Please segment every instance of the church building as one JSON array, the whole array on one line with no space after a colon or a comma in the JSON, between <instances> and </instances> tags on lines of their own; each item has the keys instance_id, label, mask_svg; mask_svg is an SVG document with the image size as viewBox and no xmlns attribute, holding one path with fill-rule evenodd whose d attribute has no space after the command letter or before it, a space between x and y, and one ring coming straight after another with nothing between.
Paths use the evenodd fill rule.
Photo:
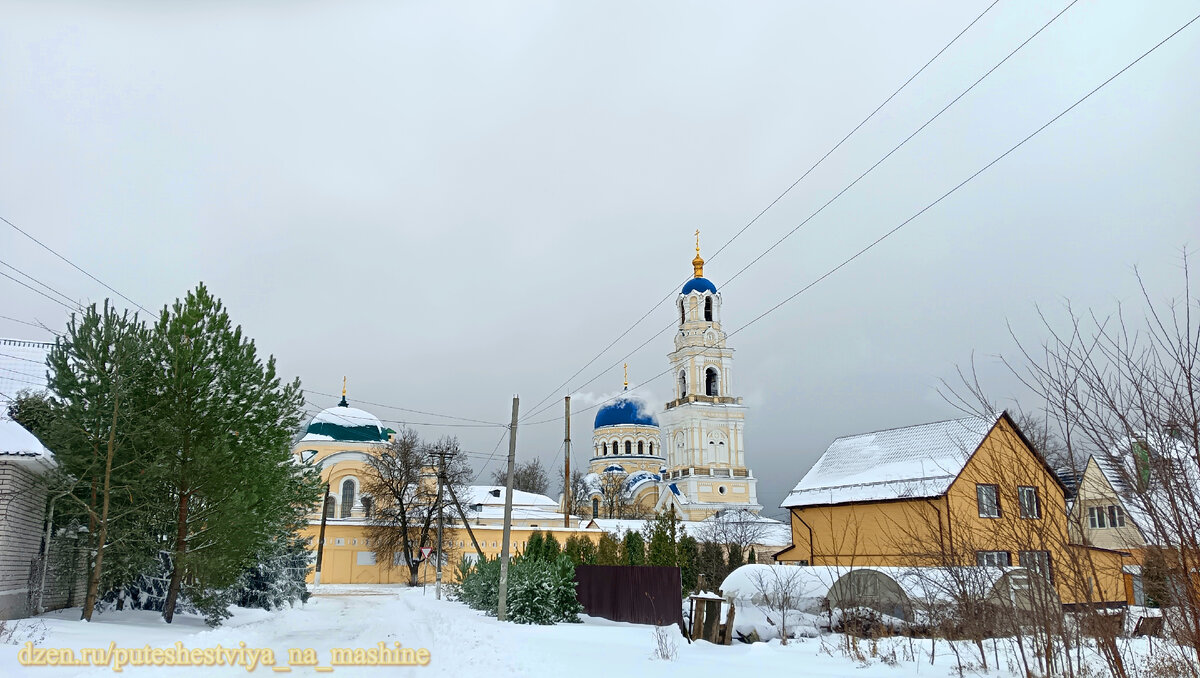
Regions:
<instances>
[{"instance_id":1,"label":"church building","mask_svg":"<svg viewBox=\"0 0 1200 678\"><path fill-rule=\"evenodd\" d=\"M608 518L639 517L672 507L686 520L702 520L724 509L742 509L757 513L762 509L756 494L756 480L747 465L743 436L746 409L740 396L733 396L733 349L728 347L721 323L722 298L715 284L705 278L697 233L696 255L692 262L695 276L684 285L675 303L679 322L669 360L672 367L674 396L656 418L645 402L627 391L598 411L594 422L593 453L586 478L593 517Z\"/></svg>"}]
</instances>

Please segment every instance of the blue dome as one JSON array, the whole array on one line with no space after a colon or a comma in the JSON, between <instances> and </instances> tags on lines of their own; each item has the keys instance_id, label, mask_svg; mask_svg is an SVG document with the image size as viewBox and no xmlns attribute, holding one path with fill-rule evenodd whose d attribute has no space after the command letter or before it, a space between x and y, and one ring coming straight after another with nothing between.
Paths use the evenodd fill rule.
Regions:
<instances>
[{"instance_id":1,"label":"blue dome","mask_svg":"<svg viewBox=\"0 0 1200 678\"><path fill-rule=\"evenodd\" d=\"M658 426L658 422L652 414L644 412L639 402L633 399L623 397L603 407L597 412L594 422L594 428L621 425L633 425Z\"/></svg>"},{"instance_id":2,"label":"blue dome","mask_svg":"<svg viewBox=\"0 0 1200 678\"><path fill-rule=\"evenodd\" d=\"M717 293L717 288L713 283L707 279L702 277L694 277L686 283L682 289L681 294L688 294L694 291Z\"/></svg>"}]
</instances>

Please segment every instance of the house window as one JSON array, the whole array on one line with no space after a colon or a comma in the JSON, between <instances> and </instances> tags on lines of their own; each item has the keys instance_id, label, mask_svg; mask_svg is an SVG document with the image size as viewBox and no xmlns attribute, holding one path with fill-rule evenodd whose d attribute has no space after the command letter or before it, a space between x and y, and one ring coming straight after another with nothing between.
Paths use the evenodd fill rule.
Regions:
<instances>
[{"instance_id":1,"label":"house window","mask_svg":"<svg viewBox=\"0 0 1200 678\"><path fill-rule=\"evenodd\" d=\"M1037 487L1027 486L1019 486L1017 489L1021 518L1038 519L1042 518Z\"/></svg>"},{"instance_id":2,"label":"house window","mask_svg":"<svg viewBox=\"0 0 1200 678\"><path fill-rule=\"evenodd\" d=\"M374 566L376 563L376 553L369 551L360 551L356 553L356 564L360 566Z\"/></svg>"},{"instance_id":3,"label":"house window","mask_svg":"<svg viewBox=\"0 0 1200 678\"><path fill-rule=\"evenodd\" d=\"M341 513L341 518L350 518L355 498L355 482L351 479L346 479L342 484L341 498L342 502Z\"/></svg>"},{"instance_id":4,"label":"house window","mask_svg":"<svg viewBox=\"0 0 1200 678\"><path fill-rule=\"evenodd\" d=\"M981 566L998 567L1006 567L1011 565L1011 560L1009 552L1005 551L977 551L977 565Z\"/></svg>"},{"instance_id":5,"label":"house window","mask_svg":"<svg viewBox=\"0 0 1200 678\"><path fill-rule=\"evenodd\" d=\"M331 497L326 497L324 515L325 518L335 518L336 516L335 509L336 511L336 498L329 496Z\"/></svg>"},{"instance_id":6,"label":"house window","mask_svg":"<svg viewBox=\"0 0 1200 678\"><path fill-rule=\"evenodd\" d=\"M1109 527L1125 527L1124 513L1121 507L1115 505L1111 505L1108 507Z\"/></svg>"},{"instance_id":7,"label":"house window","mask_svg":"<svg viewBox=\"0 0 1200 678\"><path fill-rule=\"evenodd\" d=\"M977 493L978 513L980 517L991 518L999 518L1001 514L999 499L999 490L998 485L992 484L977 484Z\"/></svg>"},{"instance_id":8,"label":"house window","mask_svg":"<svg viewBox=\"0 0 1200 678\"><path fill-rule=\"evenodd\" d=\"M1040 575L1048 581L1051 581L1051 566L1050 553L1047 551L1020 551L1018 555L1018 562L1021 567L1024 567Z\"/></svg>"},{"instance_id":9,"label":"house window","mask_svg":"<svg viewBox=\"0 0 1200 678\"><path fill-rule=\"evenodd\" d=\"M1125 515L1122 507L1115 505L1109 505L1107 506L1101 506L1089 507L1088 512L1088 517L1089 527L1095 529L1100 529L1121 527L1125 527Z\"/></svg>"}]
</instances>

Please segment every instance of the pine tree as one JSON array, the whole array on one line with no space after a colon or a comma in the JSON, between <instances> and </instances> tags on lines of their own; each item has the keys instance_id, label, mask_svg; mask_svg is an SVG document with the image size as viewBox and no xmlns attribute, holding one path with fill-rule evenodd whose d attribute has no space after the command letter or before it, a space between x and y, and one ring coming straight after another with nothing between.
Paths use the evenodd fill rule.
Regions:
<instances>
[{"instance_id":1,"label":"pine tree","mask_svg":"<svg viewBox=\"0 0 1200 678\"><path fill-rule=\"evenodd\" d=\"M167 538L172 570L162 618L171 623L185 577L190 583L192 595L218 607L224 604L210 593L231 586L265 545L288 534L298 504L313 505L318 499L315 482L292 482L300 469L291 461L290 436L299 425L303 400L298 380L283 385L276 373L274 357L261 361L253 342L244 337L240 327L234 327L221 303L202 284L161 313L150 343L158 407L158 442L162 451L158 466L174 504Z\"/></svg>"},{"instance_id":2,"label":"pine tree","mask_svg":"<svg viewBox=\"0 0 1200 678\"><path fill-rule=\"evenodd\" d=\"M757 558L755 549L751 548L747 560L747 564L757 564Z\"/></svg>"},{"instance_id":3,"label":"pine tree","mask_svg":"<svg viewBox=\"0 0 1200 678\"><path fill-rule=\"evenodd\" d=\"M57 395L50 401L52 411L41 419L43 440L55 451L60 467L53 492L67 499L61 519L75 516L87 522L91 559L82 618L90 621L97 601L108 587L130 580L138 570L153 560L153 530L145 530L147 513L156 506L152 468L148 458L149 398L148 389L147 331L137 316L117 310L106 301L101 310L94 305L73 316L47 357L48 387Z\"/></svg>"}]
</instances>

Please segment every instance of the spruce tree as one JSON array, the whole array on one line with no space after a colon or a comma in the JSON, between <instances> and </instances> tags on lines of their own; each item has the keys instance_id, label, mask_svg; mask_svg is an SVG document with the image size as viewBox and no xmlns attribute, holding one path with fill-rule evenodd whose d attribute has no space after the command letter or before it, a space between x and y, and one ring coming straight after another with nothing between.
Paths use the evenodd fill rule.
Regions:
<instances>
[{"instance_id":1,"label":"spruce tree","mask_svg":"<svg viewBox=\"0 0 1200 678\"><path fill-rule=\"evenodd\" d=\"M748 555L747 560L747 564L756 564L757 562L756 551L752 548L751 548Z\"/></svg>"},{"instance_id":2,"label":"spruce tree","mask_svg":"<svg viewBox=\"0 0 1200 678\"><path fill-rule=\"evenodd\" d=\"M744 554L740 546L731 543L728 548L728 558L726 572L726 576L745 564Z\"/></svg>"},{"instance_id":3,"label":"spruce tree","mask_svg":"<svg viewBox=\"0 0 1200 678\"><path fill-rule=\"evenodd\" d=\"M645 543L641 532L627 531L622 542L621 555L620 559L622 565L639 566L646 564Z\"/></svg>"},{"instance_id":4,"label":"spruce tree","mask_svg":"<svg viewBox=\"0 0 1200 678\"><path fill-rule=\"evenodd\" d=\"M690 592L696 589L699 570L699 545L696 539L685 533L679 540L678 549L678 563L681 570L681 582L684 592Z\"/></svg>"},{"instance_id":5,"label":"spruce tree","mask_svg":"<svg viewBox=\"0 0 1200 678\"><path fill-rule=\"evenodd\" d=\"M654 520L645 525L645 539L648 545L646 559L647 565L664 566L679 566L679 560L677 549L682 530L678 516L672 506L668 511L657 514Z\"/></svg>"},{"instance_id":6,"label":"spruce tree","mask_svg":"<svg viewBox=\"0 0 1200 678\"><path fill-rule=\"evenodd\" d=\"M727 571L724 550L720 544L710 541L701 542L697 567L698 575L704 577L704 588L711 590L717 589L723 581Z\"/></svg>"},{"instance_id":7,"label":"spruce tree","mask_svg":"<svg viewBox=\"0 0 1200 678\"><path fill-rule=\"evenodd\" d=\"M296 505L312 506L317 500L317 483L295 477L305 470L291 462L290 445L292 432L299 426L303 400L298 380L284 385L276 373L274 358L260 359L255 344L234 327L222 303L203 284L161 312L150 343L157 401L157 443L161 454L157 465L173 503L166 544L171 556L171 576L162 618L171 623L185 578L189 582L191 597L219 609L224 603L212 594L233 584L269 542L286 537L295 522Z\"/></svg>"},{"instance_id":8,"label":"spruce tree","mask_svg":"<svg viewBox=\"0 0 1200 678\"><path fill-rule=\"evenodd\" d=\"M610 566L624 564L622 559L623 545L607 532L603 532L599 538L596 549L596 564Z\"/></svg>"}]
</instances>

